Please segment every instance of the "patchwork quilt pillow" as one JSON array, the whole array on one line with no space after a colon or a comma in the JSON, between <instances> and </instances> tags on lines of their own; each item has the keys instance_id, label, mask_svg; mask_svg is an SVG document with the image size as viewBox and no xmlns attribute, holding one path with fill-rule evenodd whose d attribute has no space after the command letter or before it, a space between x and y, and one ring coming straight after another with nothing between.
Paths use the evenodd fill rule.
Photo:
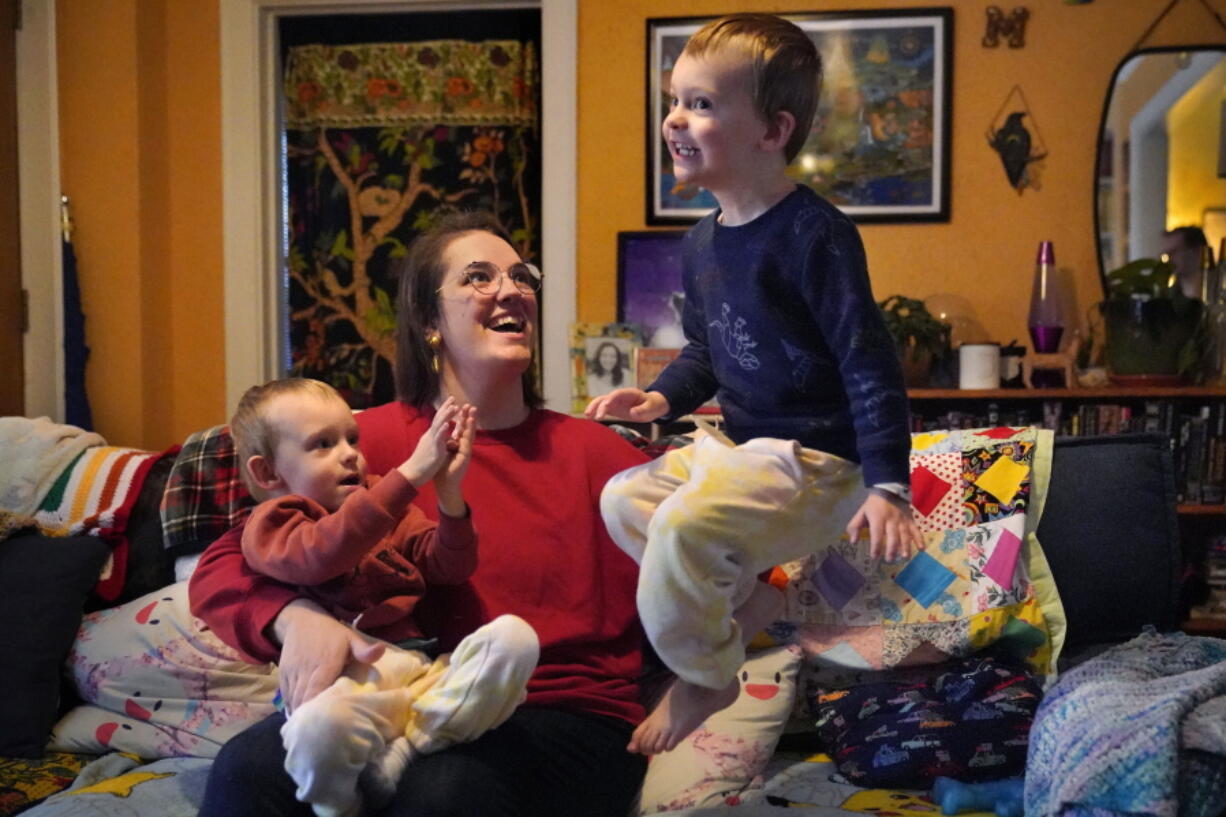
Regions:
<instances>
[{"instance_id":1,"label":"patchwork quilt pillow","mask_svg":"<svg viewBox=\"0 0 1226 817\"><path fill-rule=\"evenodd\" d=\"M786 614L766 631L774 642L800 645L806 658L800 700L812 700L812 690L879 679L883 672L938 664L995 645L1024 661L1041 676L1053 674L1065 627L1063 608L1035 533L1050 475L1053 432L1030 428L1001 427L914 434L911 458L912 507L926 547L901 564L873 563L865 540L816 543L813 554L774 569L769 581L786 593Z\"/></svg>"},{"instance_id":2,"label":"patchwork quilt pillow","mask_svg":"<svg viewBox=\"0 0 1226 817\"><path fill-rule=\"evenodd\" d=\"M1023 773L1028 749L1028 733L1042 694L1041 682L1033 673L987 654L961 659L931 682L906 683L888 682L868 683L820 694L815 703L818 733L841 772L852 784L868 787L930 789L936 777L944 776L967 782L998 779Z\"/></svg>"}]
</instances>

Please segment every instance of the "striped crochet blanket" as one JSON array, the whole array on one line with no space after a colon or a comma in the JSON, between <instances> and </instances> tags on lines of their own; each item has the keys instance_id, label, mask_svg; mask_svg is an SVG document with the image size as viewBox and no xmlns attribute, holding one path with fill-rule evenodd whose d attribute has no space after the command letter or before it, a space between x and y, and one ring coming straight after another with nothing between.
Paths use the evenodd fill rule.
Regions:
<instances>
[{"instance_id":1,"label":"striped crochet blanket","mask_svg":"<svg viewBox=\"0 0 1226 817\"><path fill-rule=\"evenodd\" d=\"M126 523L150 468L160 457L176 453L177 447L162 453L101 445L89 448L79 454L54 482L34 516L41 533L54 536L90 535L105 539L111 547L111 554L94 591L104 600L115 600L122 589L127 557Z\"/></svg>"},{"instance_id":2,"label":"striped crochet blanket","mask_svg":"<svg viewBox=\"0 0 1226 817\"><path fill-rule=\"evenodd\" d=\"M1226 640L1172 634L1160 635L1152 630L1081 665L1061 677L1039 707L1031 733L1025 785L1025 814L1031 817L1067 816L1150 815L1157 817L1217 817L1226 799Z\"/></svg>"},{"instance_id":3,"label":"striped crochet blanket","mask_svg":"<svg viewBox=\"0 0 1226 817\"><path fill-rule=\"evenodd\" d=\"M40 506L58 475L83 451L91 447L106 444L100 435L73 426L55 423L48 418L0 417L0 491L0 509L21 515L32 515Z\"/></svg>"}]
</instances>

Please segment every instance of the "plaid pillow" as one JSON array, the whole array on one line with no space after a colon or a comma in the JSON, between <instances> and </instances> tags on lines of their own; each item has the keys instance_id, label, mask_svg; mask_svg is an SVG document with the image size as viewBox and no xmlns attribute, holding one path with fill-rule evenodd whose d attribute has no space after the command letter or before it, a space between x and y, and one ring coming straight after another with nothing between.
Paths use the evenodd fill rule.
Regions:
<instances>
[{"instance_id":1,"label":"plaid pillow","mask_svg":"<svg viewBox=\"0 0 1226 817\"><path fill-rule=\"evenodd\" d=\"M241 480L232 438L226 424L191 434L185 441L168 478L160 510L166 547L181 555L199 552L245 518L255 504Z\"/></svg>"}]
</instances>

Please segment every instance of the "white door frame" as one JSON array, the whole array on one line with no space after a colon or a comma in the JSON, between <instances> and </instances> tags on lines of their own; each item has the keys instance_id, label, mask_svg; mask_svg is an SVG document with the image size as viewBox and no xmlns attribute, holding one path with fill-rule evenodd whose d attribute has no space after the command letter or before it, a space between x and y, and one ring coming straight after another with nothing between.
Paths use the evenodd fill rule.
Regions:
<instances>
[{"instance_id":1,"label":"white door frame","mask_svg":"<svg viewBox=\"0 0 1226 817\"><path fill-rule=\"evenodd\" d=\"M523 2L422 0L394 3L360 0L220 0L221 43L223 196L226 368L226 404L233 407L248 386L278 376L284 369L285 344L279 333L283 280L282 214L278 210L279 172L274 163L278 153L276 18L301 14L397 12L527 5ZM576 87L577 0L540 0L542 23L542 255L548 268L548 293L544 300L542 377L545 398L551 409L569 411L569 327L575 315Z\"/></svg>"},{"instance_id":2,"label":"white door frame","mask_svg":"<svg viewBox=\"0 0 1226 817\"><path fill-rule=\"evenodd\" d=\"M29 328L23 342L25 416L46 416L57 422L65 421L62 295L62 252L60 232L60 164L59 159L55 8L55 0L21 0L22 24L16 35L17 124L19 203L22 285L28 296Z\"/></svg>"}]
</instances>

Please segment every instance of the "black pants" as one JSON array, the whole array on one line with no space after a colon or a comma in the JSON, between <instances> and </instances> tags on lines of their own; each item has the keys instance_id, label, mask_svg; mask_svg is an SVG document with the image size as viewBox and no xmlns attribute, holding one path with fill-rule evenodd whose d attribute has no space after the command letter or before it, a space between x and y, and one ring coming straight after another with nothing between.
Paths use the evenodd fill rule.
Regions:
<instances>
[{"instance_id":1,"label":"black pants","mask_svg":"<svg viewBox=\"0 0 1226 817\"><path fill-rule=\"evenodd\" d=\"M564 710L522 707L507 722L473 742L415 759L406 770L393 801L380 814L398 817L627 817L646 770L646 759L624 750L633 727L621 720ZM199 817L314 817L310 807L295 800L295 785L283 768L285 754L279 731L285 717L277 713L225 743L211 771Z\"/></svg>"}]
</instances>

